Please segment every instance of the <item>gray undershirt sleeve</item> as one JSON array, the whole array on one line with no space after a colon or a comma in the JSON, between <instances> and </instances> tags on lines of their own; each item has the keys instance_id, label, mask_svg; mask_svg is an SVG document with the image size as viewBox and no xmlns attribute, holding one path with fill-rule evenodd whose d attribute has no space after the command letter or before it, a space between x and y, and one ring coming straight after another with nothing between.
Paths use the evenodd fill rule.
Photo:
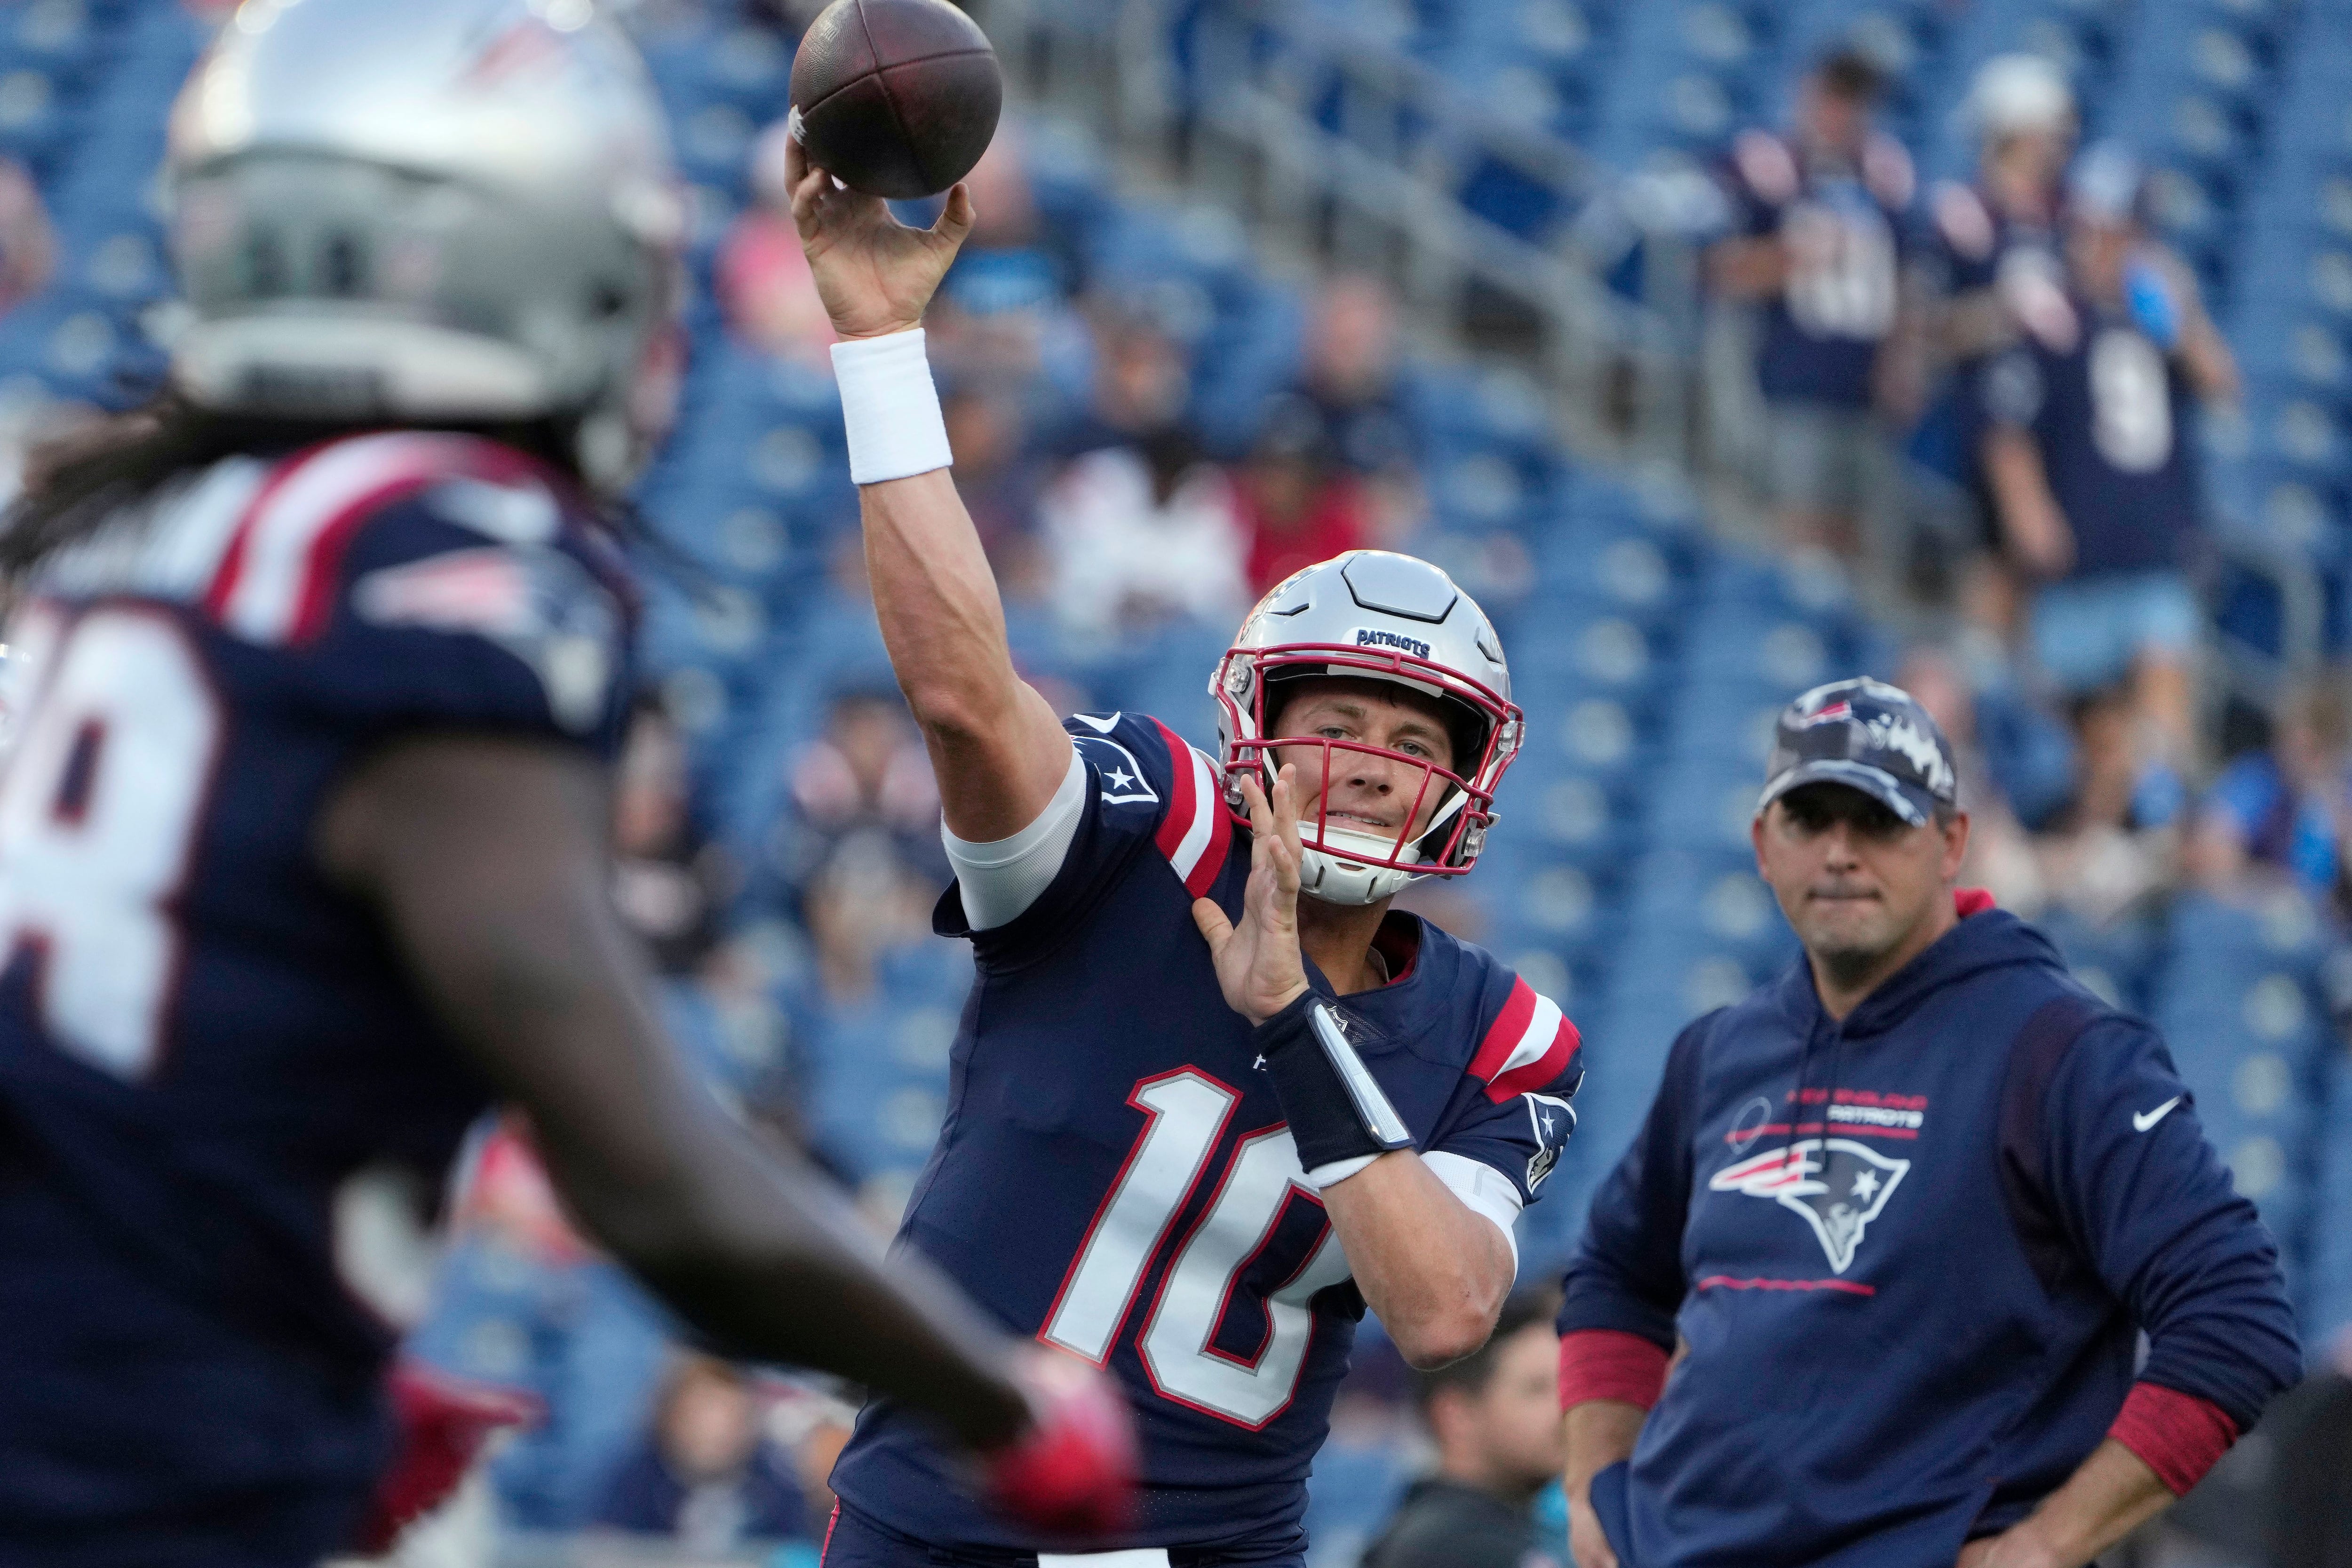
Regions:
<instances>
[{"instance_id":1,"label":"gray undershirt sleeve","mask_svg":"<svg viewBox=\"0 0 2352 1568\"><path fill-rule=\"evenodd\" d=\"M1071 747L1068 773L1038 818L1012 837L992 842L976 843L961 839L942 826L942 841L958 879L965 919L974 932L1004 926L1030 908L1052 883L1065 863L1084 811L1088 771L1076 746Z\"/></svg>"}]
</instances>

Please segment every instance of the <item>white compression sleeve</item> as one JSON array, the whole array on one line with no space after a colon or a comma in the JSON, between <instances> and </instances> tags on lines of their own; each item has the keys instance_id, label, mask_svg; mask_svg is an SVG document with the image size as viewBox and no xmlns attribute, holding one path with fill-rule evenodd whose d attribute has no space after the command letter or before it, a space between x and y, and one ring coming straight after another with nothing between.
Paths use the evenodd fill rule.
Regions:
<instances>
[{"instance_id":1,"label":"white compression sleeve","mask_svg":"<svg viewBox=\"0 0 2352 1568\"><path fill-rule=\"evenodd\" d=\"M1524 1205L1510 1180L1483 1163L1443 1151L1433 1151L1420 1156L1432 1171L1468 1208L1490 1220L1499 1228L1512 1254L1515 1271L1518 1261L1514 1225ZM1307 1184L1319 1192L1360 1173L1380 1156L1365 1154L1320 1165L1304 1174Z\"/></svg>"},{"instance_id":2,"label":"white compression sleeve","mask_svg":"<svg viewBox=\"0 0 2352 1568\"><path fill-rule=\"evenodd\" d=\"M1067 857L1085 807L1088 770L1074 745L1067 773L1041 816L1009 838L985 843L968 842L941 827L945 851L956 872L966 921L972 931L988 931L1008 923L1028 909L1052 883Z\"/></svg>"},{"instance_id":3,"label":"white compression sleeve","mask_svg":"<svg viewBox=\"0 0 2352 1568\"><path fill-rule=\"evenodd\" d=\"M1511 1179L1481 1162L1443 1151L1432 1151L1422 1157L1442 1182L1469 1208L1492 1221L1499 1229L1510 1250L1515 1272L1518 1259L1514 1226L1524 1205Z\"/></svg>"}]
</instances>

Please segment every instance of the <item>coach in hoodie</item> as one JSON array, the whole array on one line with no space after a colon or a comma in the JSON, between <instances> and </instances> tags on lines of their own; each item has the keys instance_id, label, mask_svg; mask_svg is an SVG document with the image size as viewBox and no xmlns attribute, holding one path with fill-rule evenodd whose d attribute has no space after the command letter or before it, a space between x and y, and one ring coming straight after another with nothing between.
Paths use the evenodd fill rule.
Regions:
<instances>
[{"instance_id":1,"label":"coach in hoodie","mask_svg":"<svg viewBox=\"0 0 2352 1568\"><path fill-rule=\"evenodd\" d=\"M1559 1315L1573 1546L1580 1567L2074 1568L2089 1561L2191 1486L2301 1369L2273 1240L2213 1153L2160 1038L2075 984L2042 934L1954 883L1968 837L1948 744L1926 711L1898 689L1861 679L1816 689L1783 713L1753 832L1759 864L1806 951L1784 977L1682 1032L1644 1126L1594 1201Z\"/></svg>"}]
</instances>

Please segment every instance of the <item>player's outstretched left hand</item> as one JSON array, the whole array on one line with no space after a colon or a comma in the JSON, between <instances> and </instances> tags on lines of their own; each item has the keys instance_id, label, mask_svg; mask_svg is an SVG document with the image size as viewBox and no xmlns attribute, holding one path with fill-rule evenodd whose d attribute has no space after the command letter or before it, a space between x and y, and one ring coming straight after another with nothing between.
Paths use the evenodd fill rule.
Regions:
<instances>
[{"instance_id":1,"label":"player's outstretched left hand","mask_svg":"<svg viewBox=\"0 0 2352 1568\"><path fill-rule=\"evenodd\" d=\"M796 136L787 144L786 169L795 225L822 300L836 331L846 340L884 335L919 327L929 300L972 226L975 211L965 184L955 184L938 220L930 229L916 229L898 223L882 199L837 186L829 174L813 164Z\"/></svg>"},{"instance_id":2,"label":"player's outstretched left hand","mask_svg":"<svg viewBox=\"0 0 2352 1568\"><path fill-rule=\"evenodd\" d=\"M1098 1537L1114 1533L1130 1522L1138 1451L1131 1419L1116 1383L1088 1363L1034 1345L1024 1352L1014 1373L1034 1411L1034 1420L1013 1445L984 1457L989 1497L998 1509L1026 1524L1055 1533Z\"/></svg>"},{"instance_id":3,"label":"player's outstretched left hand","mask_svg":"<svg viewBox=\"0 0 2352 1568\"><path fill-rule=\"evenodd\" d=\"M1300 948L1297 910L1302 858L1296 768L1286 764L1277 773L1270 800L1254 778L1244 777L1240 785L1251 819L1254 837L1241 924L1237 928L1213 900L1200 899L1192 905L1195 921L1209 945L1223 994L1229 1005L1256 1025L1280 1012L1308 989Z\"/></svg>"}]
</instances>

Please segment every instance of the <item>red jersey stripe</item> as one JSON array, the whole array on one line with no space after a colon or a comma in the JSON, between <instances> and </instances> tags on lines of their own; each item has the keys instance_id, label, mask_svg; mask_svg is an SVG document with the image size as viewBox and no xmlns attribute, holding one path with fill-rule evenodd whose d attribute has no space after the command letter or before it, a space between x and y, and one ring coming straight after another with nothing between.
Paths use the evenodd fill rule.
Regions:
<instances>
[{"instance_id":1,"label":"red jersey stripe","mask_svg":"<svg viewBox=\"0 0 2352 1568\"><path fill-rule=\"evenodd\" d=\"M1540 1091L1566 1071L1581 1040L1575 1025L1563 1016L1550 1046L1537 1060L1498 1075L1487 1087L1486 1097L1496 1104L1522 1093Z\"/></svg>"},{"instance_id":2,"label":"red jersey stripe","mask_svg":"<svg viewBox=\"0 0 2352 1568\"><path fill-rule=\"evenodd\" d=\"M1171 773L1170 800L1155 837L1159 851L1172 863L1181 844L1192 828L1197 808L1197 784L1189 745L1166 726L1154 720L1154 723L1167 745Z\"/></svg>"},{"instance_id":3,"label":"red jersey stripe","mask_svg":"<svg viewBox=\"0 0 2352 1568\"><path fill-rule=\"evenodd\" d=\"M1485 1037L1470 1066L1469 1073L1484 1081L1491 1081L1517 1047L1536 1012L1537 995L1524 980L1515 979L1511 994Z\"/></svg>"}]
</instances>

